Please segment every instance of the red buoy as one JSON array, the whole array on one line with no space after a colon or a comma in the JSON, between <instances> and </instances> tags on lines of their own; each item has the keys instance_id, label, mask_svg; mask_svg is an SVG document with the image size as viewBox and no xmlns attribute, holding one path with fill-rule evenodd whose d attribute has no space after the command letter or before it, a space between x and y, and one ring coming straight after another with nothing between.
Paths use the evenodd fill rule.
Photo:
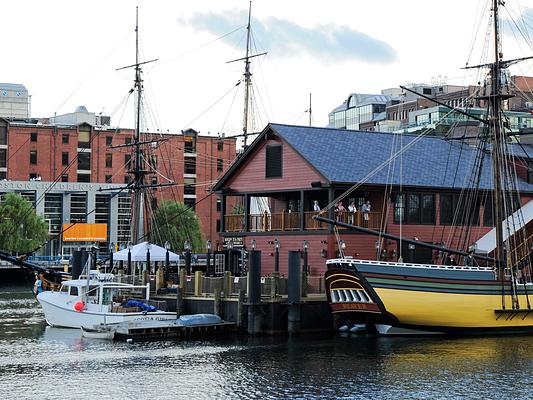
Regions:
<instances>
[{"instance_id":1,"label":"red buoy","mask_svg":"<svg viewBox=\"0 0 533 400\"><path fill-rule=\"evenodd\" d=\"M74 308L77 312L81 312L85 307L85 303L81 301L79 301L74 304Z\"/></svg>"}]
</instances>

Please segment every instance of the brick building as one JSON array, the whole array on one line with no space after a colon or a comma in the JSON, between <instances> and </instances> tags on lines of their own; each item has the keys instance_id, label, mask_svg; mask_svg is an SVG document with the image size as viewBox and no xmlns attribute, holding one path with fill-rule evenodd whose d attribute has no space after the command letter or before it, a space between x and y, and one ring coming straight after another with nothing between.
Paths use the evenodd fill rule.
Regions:
<instances>
[{"instance_id":1,"label":"brick building","mask_svg":"<svg viewBox=\"0 0 533 400\"><path fill-rule=\"evenodd\" d=\"M125 184L131 180L131 161L133 130L91 125L87 123L75 125L59 125L23 122L0 119L0 180L17 181L27 181ZM177 183L177 185L157 188L149 190L153 205L162 200L178 200L193 207L200 219L203 236L214 241L217 237L217 217L220 204L209 190L236 157L236 139L203 136L191 129L178 134L142 133L140 142L151 142L143 145L143 156L149 172L146 183Z\"/></svg>"}]
</instances>

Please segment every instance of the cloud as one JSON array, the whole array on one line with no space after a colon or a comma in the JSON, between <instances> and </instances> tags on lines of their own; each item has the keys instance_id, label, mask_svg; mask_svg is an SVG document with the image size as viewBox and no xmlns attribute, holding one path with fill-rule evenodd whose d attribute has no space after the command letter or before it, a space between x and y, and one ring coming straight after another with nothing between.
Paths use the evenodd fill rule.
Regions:
<instances>
[{"instance_id":1,"label":"cloud","mask_svg":"<svg viewBox=\"0 0 533 400\"><path fill-rule=\"evenodd\" d=\"M304 54L326 61L345 61L356 60L371 63L392 63L397 57L396 52L389 44L365 34L354 30L347 26L341 26L333 24L319 25L311 29L299 25L288 20L269 17L261 21L252 17L252 33L260 51L267 51L276 56L296 56ZM218 37L228 33L245 24L248 18L247 11L241 10L230 10L222 13L218 12L195 13L189 18L177 22L185 23L200 31L206 31ZM245 45L242 35L232 34L220 39L234 47L242 49Z\"/></svg>"}]
</instances>

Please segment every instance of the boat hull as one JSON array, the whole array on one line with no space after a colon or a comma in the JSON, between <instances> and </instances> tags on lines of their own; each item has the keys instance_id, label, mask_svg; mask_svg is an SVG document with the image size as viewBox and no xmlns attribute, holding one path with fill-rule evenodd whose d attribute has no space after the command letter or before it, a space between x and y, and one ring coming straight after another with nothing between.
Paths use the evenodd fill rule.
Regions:
<instances>
[{"instance_id":1,"label":"boat hull","mask_svg":"<svg viewBox=\"0 0 533 400\"><path fill-rule=\"evenodd\" d=\"M533 311L527 308L528 302L527 289L519 290L517 294L520 310L514 310L511 301L511 288L508 282L503 285L494 280L490 271L478 271L454 269L452 273L444 273L426 268L404 268L378 264L353 262L342 266L344 268L333 267L326 272L326 288L332 311L339 314L344 314L353 321L371 322L420 331L458 334L473 333L509 333L513 332L526 333L533 332Z\"/></svg>"},{"instance_id":2,"label":"boat hull","mask_svg":"<svg viewBox=\"0 0 533 400\"><path fill-rule=\"evenodd\" d=\"M97 311L89 308L81 311L76 311L70 304L54 303L48 300L44 292L38 296L38 300L42 307L45 315L46 322L51 326L56 327L73 328L80 329L82 326L89 327L101 324L117 324L122 322L146 320L163 320L176 319L176 313L159 311L149 312L132 312L122 313Z\"/></svg>"}]
</instances>

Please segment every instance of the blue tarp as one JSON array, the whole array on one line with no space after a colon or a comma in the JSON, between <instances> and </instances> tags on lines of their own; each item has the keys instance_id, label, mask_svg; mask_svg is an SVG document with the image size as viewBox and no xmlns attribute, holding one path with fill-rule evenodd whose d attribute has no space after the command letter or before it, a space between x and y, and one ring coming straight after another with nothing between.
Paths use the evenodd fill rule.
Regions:
<instances>
[{"instance_id":1,"label":"blue tarp","mask_svg":"<svg viewBox=\"0 0 533 400\"><path fill-rule=\"evenodd\" d=\"M156 311L157 309L155 306L149 305L137 300L128 300L124 306L125 307L137 307L141 309L143 311Z\"/></svg>"}]
</instances>

